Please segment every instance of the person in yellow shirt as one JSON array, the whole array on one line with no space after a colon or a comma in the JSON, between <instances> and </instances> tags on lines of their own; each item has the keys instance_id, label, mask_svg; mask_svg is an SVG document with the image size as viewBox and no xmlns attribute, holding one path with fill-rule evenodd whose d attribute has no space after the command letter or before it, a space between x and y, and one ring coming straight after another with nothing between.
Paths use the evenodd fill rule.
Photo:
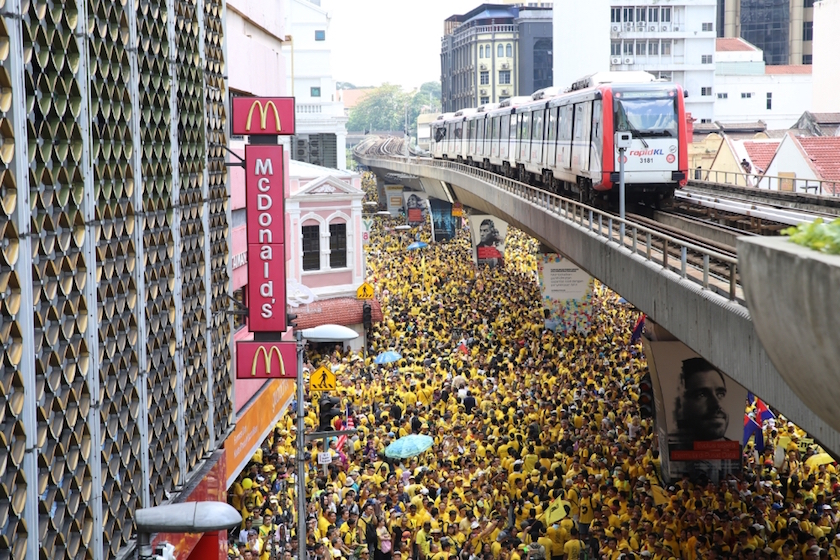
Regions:
<instances>
[{"instance_id":1,"label":"person in yellow shirt","mask_svg":"<svg viewBox=\"0 0 840 560\"><path fill-rule=\"evenodd\" d=\"M585 547L584 543L580 539L578 530L573 526L569 532L570 537L564 545L562 560L580 560L581 554Z\"/></svg>"}]
</instances>

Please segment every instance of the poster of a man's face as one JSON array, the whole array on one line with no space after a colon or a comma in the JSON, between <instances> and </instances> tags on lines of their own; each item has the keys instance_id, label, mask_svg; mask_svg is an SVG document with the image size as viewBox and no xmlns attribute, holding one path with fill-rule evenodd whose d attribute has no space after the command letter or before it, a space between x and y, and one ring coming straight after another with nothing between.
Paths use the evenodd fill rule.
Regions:
<instances>
[{"instance_id":1,"label":"poster of a man's face","mask_svg":"<svg viewBox=\"0 0 840 560\"><path fill-rule=\"evenodd\" d=\"M503 264L505 238L507 231L507 223L493 216L487 215L474 215L470 216L471 235L475 249L476 263L480 265L484 264L492 266L498 266Z\"/></svg>"},{"instance_id":2,"label":"poster of a man's face","mask_svg":"<svg viewBox=\"0 0 840 560\"><path fill-rule=\"evenodd\" d=\"M404 192L406 213L408 223L412 224L416 224L425 222L428 211L428 206L427 202L428 196L426 193L414 192Z\"/></svg>"},{"instance_id":3,"label":"poster of a man's face","mask_svg":"<svg viewBox=\"0 0 840 560\"><path fill-rule=\"evenodd\" d=\"M729 417L723 405L727 395L727 387L723 375L703 358L690 358L683 361L680 377L680 393L676 400L674 410L679 432L687 435L693 440L706 441L721 440L725 438L729 422Z\"/></svg>"}]
</instances>

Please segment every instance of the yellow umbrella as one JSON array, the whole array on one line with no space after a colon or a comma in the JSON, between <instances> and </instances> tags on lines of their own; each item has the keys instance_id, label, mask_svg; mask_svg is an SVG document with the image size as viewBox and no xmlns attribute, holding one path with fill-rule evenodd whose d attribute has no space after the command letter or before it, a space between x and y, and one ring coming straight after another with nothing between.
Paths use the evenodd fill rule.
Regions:
<instances>
[{"instance_id":1,"label":"yellow umbrella","mask_svg":"<svg viewBox=\"0 0 840 560\"><path fill-rule=\"evenodd\" d=\"M832 456L827 453L819 453L809 457L806 461L806 465L812 468L818 467L820 465L827 464L835 462L835 460Z\"/></svg>"},{"instance_id":2,"label":"yellow umbrella","mask_svg":"<svg viewBox=\"0 0 840 560\"><path fill-rule=\"evenodd\" d=\"M551 525L567 517L571 511L572 507L568 501L562 499L562 497L558 497L553 500L545 513L546 525Z\"/></svg>"}]
</instances>

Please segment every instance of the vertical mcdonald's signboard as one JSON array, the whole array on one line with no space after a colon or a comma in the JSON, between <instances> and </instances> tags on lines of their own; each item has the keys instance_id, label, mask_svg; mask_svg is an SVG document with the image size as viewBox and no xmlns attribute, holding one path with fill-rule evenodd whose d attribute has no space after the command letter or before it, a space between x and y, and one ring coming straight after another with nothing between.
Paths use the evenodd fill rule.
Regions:
<instances>
[{"instance_id":1,"label":"vertical mcdonald's signboard","mask_svg":"<svg viewBox=\"0 0 840 560\"><path fill-rule=\"evenodd\" d=\"M233 97L232 124L232 135L293 135L295 131L295 97Z\"/></svg>"},{"instance_id":2,"label":"vertical mcdonald's signboard","mask_svg":"<svg viewBox=\"0 0 840 560\"><path fill-rule=\"evenodd\" d=\"M236 378L243 379L296 378L297 369L296 342L263 342L241 341L236 344Z\"/></svg>"},{"instance_id":3,"label":"vertical mcdonald's signboard","mask_svg":"<svg viewBox=\"0 0 840 560\"><path fill-rule=\"evenodd\" d=\"M285 234L283 148L278 145L247 145L245 150L246 184L248 288L249 327L252 332L282 332L286 330L286 286L284 238Z\"/></svg>"}]
</instances>

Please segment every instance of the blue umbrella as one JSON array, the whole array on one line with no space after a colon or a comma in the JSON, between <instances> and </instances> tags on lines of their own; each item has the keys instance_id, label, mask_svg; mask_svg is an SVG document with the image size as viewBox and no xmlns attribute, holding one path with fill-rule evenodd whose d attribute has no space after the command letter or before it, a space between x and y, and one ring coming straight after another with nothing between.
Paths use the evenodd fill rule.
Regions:
<instances>
[{"instance_id":1,"label":"blue umbrella","mask_svg":"<svg viewBox=\"0 0 840 560\"><path fill-rule=\"evenodd\" d=\"M414 250L426 247L428 244L424 242L420 241L418 241L410 244L407 248L409 250Z\"/></svg>"},{"instance_id":2,"label":"blue umbrella","mask_svg":"<svg viewBox=\"0 0 840 560\"><path fill-rule=\"evenodd\" d=\"M374 362L377 364L386 364L394 362L399 360L402 358L401 354L394 351L386 351L376 356Z\"/></svg>"},{"instance_id":3,"label":"blue umbrella","mask_svg":"<svg viewBox=\"0 0 840 560\"><path fill-rule=\"evenodd\" d=\"M390 444L385 450L385 455L390 458L404 459L418 455L430 448L434 442L432 436L412 434L401 438Z\"/></svg>"}]
</instances>

